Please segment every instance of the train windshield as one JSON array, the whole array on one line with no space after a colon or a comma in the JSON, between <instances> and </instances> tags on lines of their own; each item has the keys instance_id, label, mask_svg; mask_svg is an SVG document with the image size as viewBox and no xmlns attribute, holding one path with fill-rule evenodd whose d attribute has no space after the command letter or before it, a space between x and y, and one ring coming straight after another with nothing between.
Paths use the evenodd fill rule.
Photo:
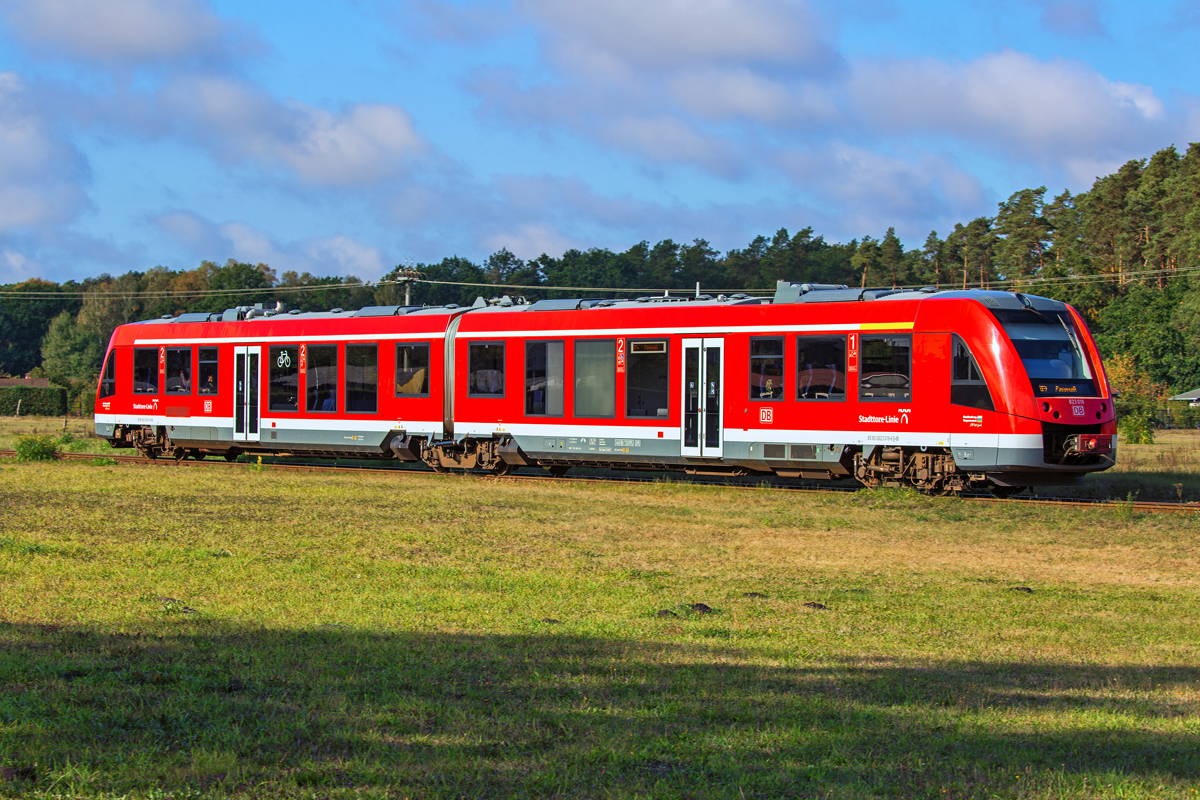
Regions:
<instances>
[{"instance_id":1,"label":"train windshield","mask_svg":"<svg viewBox=\"0 0 1200 800\"><path fill-rule=\"evenodd\" d=\"M992 309L1021 357L1036 396L1094 396L1096 392L1091 367L1082 347L1073 319L1066 311L1049 311Z\"/></svg>"}]
</instances>

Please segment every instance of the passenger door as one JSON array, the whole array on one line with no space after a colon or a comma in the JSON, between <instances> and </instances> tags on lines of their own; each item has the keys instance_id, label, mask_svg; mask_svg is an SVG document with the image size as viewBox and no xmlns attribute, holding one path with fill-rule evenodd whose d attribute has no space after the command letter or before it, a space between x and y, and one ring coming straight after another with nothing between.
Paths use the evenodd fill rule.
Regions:
<instances>
[{"instance_id":1,"label":"passenger door","mask_svg":"<svg viewBox=\"0 0 1200 800\"><path fill-rule=\"evenodd\" d=\"M259 442L260 402L259 378L260 372L261 346L235 346L235 351L233 384L235 388L234 411L234 442Z\"/></svg>"},{"instance_id":2,"label":"passenger door","mask_svg":"<svg viewBox=\"0 0 1200 800\"><path fill-rule=\"evenodd\" d=\"M689 338L683 340L682 400L683 418L681 433L681 454L685 456L706 457L721 457L723 453L723 375L724 357L723 338Z\"/></svg>"}]
</instances>

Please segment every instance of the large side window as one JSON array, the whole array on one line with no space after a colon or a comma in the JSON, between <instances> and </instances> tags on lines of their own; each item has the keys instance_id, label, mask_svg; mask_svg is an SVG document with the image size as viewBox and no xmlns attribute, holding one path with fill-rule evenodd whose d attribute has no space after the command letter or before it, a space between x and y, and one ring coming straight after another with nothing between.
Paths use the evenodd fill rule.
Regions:
<instances>
[{"instance_id":1,"label":"large side window","mask_svg":"<svg viewBox=\"0 0 1200 800\"><path fill-rule=\"evenodd\" d=\"M269 347L269 394L268 407L270 411L298 411L299 375L299 357L298 346L290 345Z\"/></svg>"},{"instance_id":2,"label":"large side window","mask_svg":"<svg viewBox=\"0 0 1200 800\"><path fill-rule=\"evenodd\" d=\"M844 336L798 336L796 369L797 400L845 400L846 386L846 340Z\"/></svg>"},{"instance_id":3,"label":"large side window","mask_svg":"<svg viewBox=\"0 0 1200 800\"><path fill-rule=\"evenodd\" d=\"M578 340L574 346L574 415L578 417L615 417L615 377L616 355L615 340Z\"/></svg>"},{"instance_id":4,"label":"large side window","mask_svg":"<svg viewBox=\"0 0 1200 800\"><path fill-rule=\"evenodd\" d=\"M429 343L400 343L396 349L396 363L395 394L399 397L409 397L428 396L430 391Z\"/></svg>"},{"instance_id":5,"label":"large side window","mask_svg":"<svg viewBox=\"0 0 1200 800\"><path fill-rule=\"evenodd\" d=\"M217 394L220 374L219 367L218 348L214 347L210 348L200 347L198 351L198 390L200 394Z\"/></svg>"},{"instance_id":6,"label":"large side window","mask_svg":"<svg viewBox=\"0 0 1200 800\"><path fill-rule=\"evenodd\" d=\"M167 348L166 353L166 393L191 394L192 365L192 348Z\"/></svg>"},{"instance_id":7,"label":"large side window","mask_svg":"<svg viewBox=\"0 0 1200 800\"><path fill-rule=\"evenodd\" d=\"M505 345L501 343L470 343L468 361L468 396L489 397L503 397L505 389Z\"/></svg>"},{"instance_id":8,"label":"large side window","mask_svg":"<svg viewBox=\"0 0 1200 800\"><path fill-rule=\"evenodd\" d=\"M376 344L364 345L354 345L346 344L346 408L347 412L368 413L376 413L378 408L378 348Z\"/></svg>"},{"instance_id":9,"label":"large side window","mask_svg":"<svg viewBox=\"0 0 1200 800\"><path fill-rule=\"evenodd\" d=\"M158 362L158 348L134 348L133 390L134 394L158 394L158 382L159 377Z\"/></svg>"},{"instance_id":10,"label":"large side window","mask_svg":"<svg viewBox=\"0 0 1200 800\"><path fill-rule=\"evenodd\" d=\"M337 412L338 348L336 345L308 345L306 353L306 410L310 412Z\"/></svg>"},{"instance_id":11,"label":"large side window","mask_svg":"<svg viewBox=\"0 0 1200 800\"><path fill-rule=\"evenodd\" d=\"M666 340L641 341L630 340L627 345L627 369L626 373L627 417L666 417L668 413L668 344Z\"/></svg>"},{"instance_id":12,"label":"large side window","mask_svg":"<svg viewBox=\"0 0 1200 800\"><path fill-rule=\"evenodd\" d=\"M784 400L784 340L781 336L770 338L751 338L750 343L750 398L755 401Z\"/></svg>"},{"instance_id":13,"label":"large side window","mask_svg":"<svg viewBox=\"0 0 1200 800\"><path fill-rule=\"evenodd\" d=\"M894 402L911 399L911 336L861 336L860 377L859 400L886 400Z\"/></svg>"},{"instance_id":14,"label":"large side window","mask_svg":"<svg viewBox=\"0 0 1200 800\"><path fill-rule=\"evenodd\" d=\"M527 342L526 347L525 376L525 414L532 416L562 416L564 412L564 396L565 372L564 343L559 340L549 342Z\"/></svg>"},{"instance_id":15,"label":"large side window","mask_svg":"<svg viewBox=\"0 0 1200 800\"><path fill-rule=\"evenodd\" d=\"M116 349L109 351L101 376L99 397L104 398L115 395L116 390L115 367Z\"/></svg>"},{"instance_id":16,"label":"large side window","mask_svg":"<svg viewBox=\"0 0 1200 800\"><path fill-rule=\"evenodd\" d=\"M987 385L972 354L967 346L956 334L952 337L952 364L951 403L989 411L995 410Z\"/></svg>"}]
</instances>

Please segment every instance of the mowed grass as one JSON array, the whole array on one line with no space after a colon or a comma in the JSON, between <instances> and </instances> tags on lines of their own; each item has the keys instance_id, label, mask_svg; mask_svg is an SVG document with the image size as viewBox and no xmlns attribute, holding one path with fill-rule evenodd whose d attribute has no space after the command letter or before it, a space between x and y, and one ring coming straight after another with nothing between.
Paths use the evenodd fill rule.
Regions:
<instances>
[{"instance_id":1,"label":"mowed grass","mask_svg":"<svg viewBox=\"0 0 1200 800\"><path fill-rule=\"evenodd\" d=\"M1059 511L880 492L835 497L671 484L627 486L529 485L471 477L313 474L6 461L0 472L0 795L140 797L1047 797L1195 797L1200 784L1200 517L1137 515L1132 509Z\"/></svg>"}]
</instances>

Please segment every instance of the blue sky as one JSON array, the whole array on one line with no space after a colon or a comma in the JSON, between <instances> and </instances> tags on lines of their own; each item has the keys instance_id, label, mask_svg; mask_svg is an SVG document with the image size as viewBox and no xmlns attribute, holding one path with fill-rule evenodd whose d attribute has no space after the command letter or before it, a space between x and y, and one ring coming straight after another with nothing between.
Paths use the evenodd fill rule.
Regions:
<instances>
[{"instance_id":1,"label":"blue sky","mask_svg":"<svg viewBox=\"0 0 1200 800\"><path fill-rule=\"evenodd\" d=\"M397 263L459 255L479 260L504 246L525 259L574 247L625 249L639 241L707 239L720 250L744 246L756 235L810 226L833 242L880 235L892 225L909 247L982 214L1021 188L1081 191L1128 159L1200 140L1200 1L1025 0L985 1L815 0L469 0L461 2L138 0L0 0L0 284L38 276L57 281L156 266L190 270L203 259L266 262L276 269L377 278Z\"/></svg>"}]
</instances>

